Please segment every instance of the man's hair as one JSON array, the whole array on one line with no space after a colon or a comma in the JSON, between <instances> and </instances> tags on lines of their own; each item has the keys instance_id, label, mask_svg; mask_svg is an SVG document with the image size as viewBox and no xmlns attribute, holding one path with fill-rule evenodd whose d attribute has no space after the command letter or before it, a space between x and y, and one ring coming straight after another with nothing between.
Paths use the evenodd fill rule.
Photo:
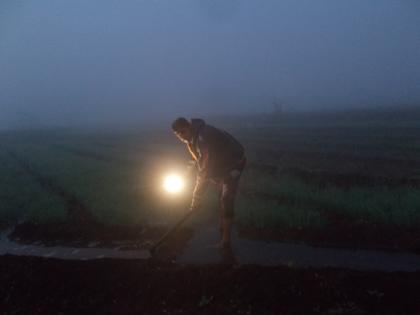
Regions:
<instances>
[{"instance_id":1,"label":"man's hair","mask_svg":"<svg viewBox=\"0 0 420 315\"><path fill-rule=\"evenodd\" d=\"M187 119L183 117L178 117L172 124L172 130L178 132L186 128L189 128L190 124L190 123Z\"/></svg>"}]
</instances>

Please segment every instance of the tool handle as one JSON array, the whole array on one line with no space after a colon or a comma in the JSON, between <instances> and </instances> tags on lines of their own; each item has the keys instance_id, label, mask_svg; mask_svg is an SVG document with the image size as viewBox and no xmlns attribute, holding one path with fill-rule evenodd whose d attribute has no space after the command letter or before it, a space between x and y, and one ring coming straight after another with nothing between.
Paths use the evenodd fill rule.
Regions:
<instances>
[{"instance_id":1,"label":"tool handle","mask_svg":"<svg viewBox=\"0 0 420 315\"><path fill-rule=\"evenodd\" d=\"M179 229L179 227L196 211L189 211L167 232L154 244L150 250L151 253L154 253L159 246L175 232Z\"/></svg>"}]
</instances>

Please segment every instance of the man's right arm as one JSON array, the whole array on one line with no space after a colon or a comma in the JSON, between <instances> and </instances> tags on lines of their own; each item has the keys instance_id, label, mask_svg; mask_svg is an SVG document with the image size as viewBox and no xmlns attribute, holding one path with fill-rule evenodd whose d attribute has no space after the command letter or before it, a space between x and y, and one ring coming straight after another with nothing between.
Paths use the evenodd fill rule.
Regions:
<instances>
[{"instance_id":1,"label":"man's right arm","mask_svg":"<svg viewBox=\"0 0 420 315\"><path fill-rule=\"evenodd\" d=\"M195 187L193 191L193 194L191 206L191 210L196 210L200 209L202 197L207 189L208 185L208 167L209 159L208 150L203 148L201 152L202 154L201 158L198 162L198 172Z\"/></svg>"}]
</instances>

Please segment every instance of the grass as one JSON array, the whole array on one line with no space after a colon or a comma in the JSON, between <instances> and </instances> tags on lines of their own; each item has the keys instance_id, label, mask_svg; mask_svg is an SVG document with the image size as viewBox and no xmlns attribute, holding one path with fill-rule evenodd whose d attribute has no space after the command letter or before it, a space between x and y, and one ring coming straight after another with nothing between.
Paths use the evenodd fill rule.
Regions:
<instances>
[{"instance_id":1,"label":"grass","mask_svg":"<svg viewBox=\"0 0 420 315\"><path fill-rule=\"evenodd\" d=\"M325 226L326 222L319 212L303 207L292 207L279 204L276 200L261 200L249 198L239 197L237 202L236 213L237 222L243 227L251 227L259 229L301 229L306 227L321 228Z\"/></svg>"},{"instance_id":2,"label":"grass","mask_svg":"<svg viewBox=\"0 0 420 315\"><path fill-rule=\"evenodd\" d=\"M60 198L48 193L30 176L23 172L13 160L4 151L0 155L0 212L0 219L5 226L16 223L18 221L24 219L39 223L64 220L66 216L65 206Z\"/></svg>"},{"instance_id":3,"label":"grass","mask_svg":"<svg viewBox=\"0 0 420 315\"><path fill-rule=\"evenodd\" d=\"M145 137L139 134L104 134L43 131L30 133L24 132L1 135L2 145L0 156L0 198L0 220L11 221L24 217L34 221L66 220L65 202L44 188L32 177L24 172L6 152L13 152L39 173L51 180L80 201L100 221L111 224L141 224L170 223L183 214L189 205L190 192L179 198L172 198L160 192L160 176L172 162L185 161L187 156L182 145L160 135ZM404 159L420 160L418 153L420 129L418 125L402 125L365 124L321 125L313 124L307 126L291 125L255 127L238 131L238 135L245 144L251 161L272 164L281 168L298 167L344 173L356 170L375 176L386 171L386 176L402 177L419 173L417 169L404 165ZM250 167L244 174L241 184L241 191L258 193L253 195L240 193L237 202L237 219L240 224L261 228L297 228L314 227L322 229L330 223L325 216L325 211L374 225L409 228L417 227L420 222L420 195L418 189L406 187L352 187L347 189L334 186L321 187L292 176L270 176ZM386 157L392 159L403 159L401 164L389 165L365 164L364 160L372 157ZM206 200L202 216L217 212L217 196L211 193ZM342 162L342 154L358 158L359 160Z\"/></svg>"},{"instance_id":4,"label":"grass","mask_svg":"<svg viewBox=\"0 0 420 315\"><path fill-rule=\"evenodd\" d=\"M239 207L245 208L242 220L248 224L254 224L260 226L272 227L273 225L281 227L288 226L297 226L291 222L305 222L315 226L323 220L316 219L320 212L328 211L355 221L365 221L372 225L393 226L405 228L415 228L420 222L420 194L418 189L410 188L368 187L355 187L347 189L331 186L321 187L317 185L306 183L296 178L285 176L278 178L261 174L252 170L245 172L242 186L244 191L254 192L254 197L243 195L239 197ZM251 211L262 212L265 219L258 218L254 215L250 215ZM262 192L276 200L267 201L267 197L263 198L257 196ZM255 224L249 218L254 218ZM289 218L285 221L284 217Z\"/></svg>"},{"instance_id":5,"label":"grass","mask_svg":"<svg viewBox=\"0 0 420 315\"><path fill-rule=\"evenodd\" d=\"M171 221L182 206L184 199L174 201L168 198L162 198L162 193L153 187L159 186L144 165L131 162L124 164L83 157L55 148L51 145L43 144L20 143L20 144L9 145L7 149L15 154L43 176L50 179L69 194L76 197L100 222L111 224L147 224L154 221L156 222ZM16 194L32 195L30 193L13 185ZM21 171L19 177L29 178L28 174ZM44 189L39 196L51 195ZM169 207L174 211L168 211ZM45 209L46 214L50 211Z\"/></svg>"}]
</instances>

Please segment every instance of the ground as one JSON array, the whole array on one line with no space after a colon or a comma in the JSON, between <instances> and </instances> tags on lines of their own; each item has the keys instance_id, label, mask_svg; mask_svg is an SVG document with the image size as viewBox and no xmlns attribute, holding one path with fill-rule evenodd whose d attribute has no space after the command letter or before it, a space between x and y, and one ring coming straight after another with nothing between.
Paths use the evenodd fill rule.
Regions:
<instances>
[{"instance_id":1,"label":"ground","mask_svg":"<svg viewBox=\"0 0 420 315\"><path fill-rule=\"evenodd\" d=\"M242 178L237 200L236 223L240 237L265 241L281 241L302 242L310 245L354 249L364 248L420 253L420 111L391 113L287 114L281 117L264 116L214 120L209 121L231 132L245 145L249 163ZM0 281L0 313L11 314L84 313L201 314L420 314L420 304L417 300L420 284L420 272L392 273L327 269L306 269L236 265L177 265L170 262L189 241L198 222L205 225L208 219L217 222L217 205L215 192L210 191L202 210L163 251L163 259L146 261L100 260L90 261L64 261L42 258L0 256ZM112 246L114 242L124 241L129 248L143 247L149 241L155 241L188 209L190 193L174 198L161 193L161 177L168 171L183 169L189 159L185 149L171 134L168 128L164 130L147 130L103 131L54 129L1 132L0 141L0 230L12 230L11 237L23 245L32 243L59 246Z\"/></svg>"},{"instance_id":2,"label":"ground","mask_svg":"<svg viewBox=\"0 0 420 315\"><path fill-rule=\"evenodd\" d=\"M165 264L147 261L99 260L95 261L63 261L51 259L6 256L0 258L0 270L8 270L0 274L0 313L5 314L198 314L377 314L385 315L420 314L420 302L417 297L420 287L420 273L389 273L353 271L338 269L296 269L285 267L236 266L222 265L200 266Z\"/></svg>"}]
</instances>

